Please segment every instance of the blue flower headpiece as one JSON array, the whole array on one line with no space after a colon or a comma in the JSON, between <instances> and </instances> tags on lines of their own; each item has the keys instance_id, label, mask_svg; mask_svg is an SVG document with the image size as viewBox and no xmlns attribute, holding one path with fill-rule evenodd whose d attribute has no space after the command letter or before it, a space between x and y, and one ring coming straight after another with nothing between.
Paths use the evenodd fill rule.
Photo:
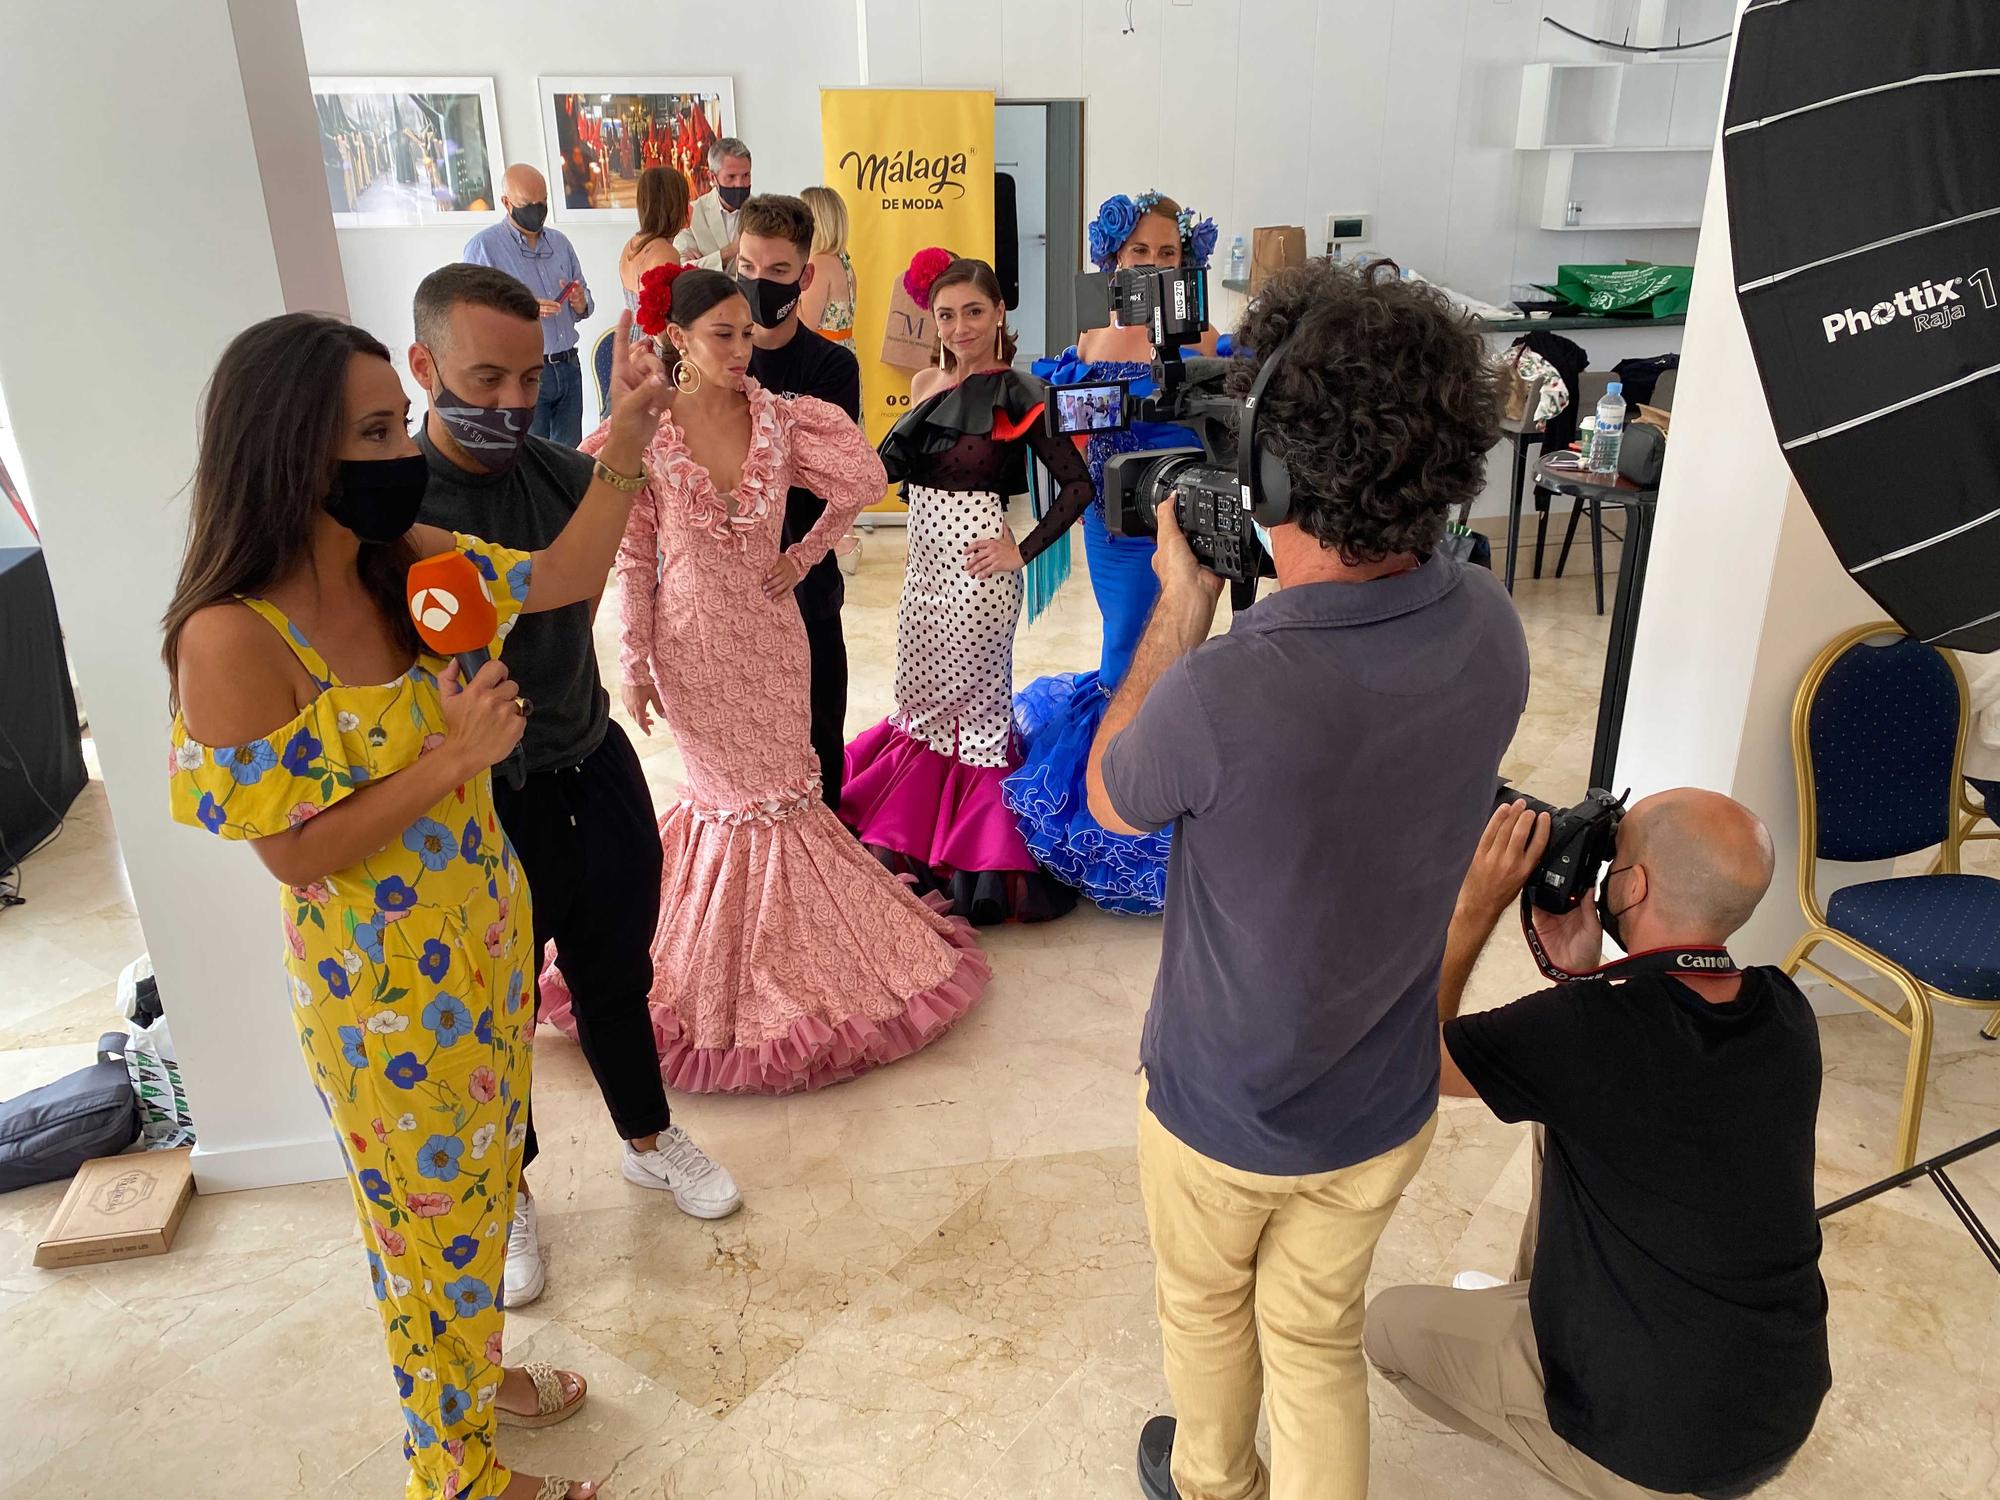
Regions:
<instances>
[{"instance_id":1,"label":"blue flower headpiece","mask_svg":"<svg viewBox=\"0 0 2000 1500\"><path fill-rule=\"evenodd\" d=\"M1136 199L1120 193L1104 201L1088 229L1091 259L1101 272L1112 270L1118 254L1134 231L1140 219L1155 210L1165 195L1150 189ZM1213 218L1199 218L1193 209L1182 208L1176 219L1185 266L1207 268L1219 236Z\"/></svg>"}]
</instances>

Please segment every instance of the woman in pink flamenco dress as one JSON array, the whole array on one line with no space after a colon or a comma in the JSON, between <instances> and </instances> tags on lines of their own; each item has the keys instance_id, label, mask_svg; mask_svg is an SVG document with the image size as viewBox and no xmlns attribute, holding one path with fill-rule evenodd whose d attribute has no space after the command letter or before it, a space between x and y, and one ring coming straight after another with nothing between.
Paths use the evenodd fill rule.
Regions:
<instances>
[{"instance_id":1,"label":"woman in pink flamenco dress","mask_svg":"<svg viewBox=\"0 0 2000 1500\"><path fill-rule=\"evenodd\" d=\"M791 588L885 487L882 466L856 425L829 403L773 396L749 378L751 314L735 284L717 272L664 267L646 273L639 318L672 365L677 392L653 442L619 555L623 699L645 732L655 710L675 737L687 774L681 798L660 820L665 857L651 1006L665 1080L682 1091L782 1093L834 1084L921 1048L949 1028L978 998L990 973L968 926L918 898L853 839L822 801L820 771L810 743L808 646ZM795 482L826 498L823 519L792 549L779 550L786 495ZM559 987L545 1019L566 1025Z\"/></svg>"}]
</instances>

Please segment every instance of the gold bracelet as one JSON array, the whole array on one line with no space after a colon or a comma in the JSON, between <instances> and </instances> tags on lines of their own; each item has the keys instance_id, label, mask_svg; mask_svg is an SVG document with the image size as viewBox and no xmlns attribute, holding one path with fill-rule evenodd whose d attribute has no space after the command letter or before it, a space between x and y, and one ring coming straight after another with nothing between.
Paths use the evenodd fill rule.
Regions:
<instances>
[{"instance_id":1,"label":"gold bracelet","mask_svg":"<svg viewBox=\"0 0 2000 1500\"><path fill-rule=\"evenodd\" d=\"M600 459L595 462L594 477L603 481L615 489L628 494L634 493L647 482L643 471L637 475L624 475L611 468Z\"/></svg>"}]
</instances>

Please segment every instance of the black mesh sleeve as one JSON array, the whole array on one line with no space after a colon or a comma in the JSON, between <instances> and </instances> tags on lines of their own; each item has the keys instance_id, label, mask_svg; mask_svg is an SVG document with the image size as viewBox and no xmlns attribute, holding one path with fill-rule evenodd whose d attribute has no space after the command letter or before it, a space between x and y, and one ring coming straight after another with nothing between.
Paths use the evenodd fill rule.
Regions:
<instances>
[{"instance_id":1,"label":"black mesh sleeve","mask_svg":"<svg viewBox=\"0 0 2000 1500\"><path fill-rule=\"evenodd\" d=\"M1088 468L1083 457L1069 438L1052 435L1038 418L1027 433L1027 440L1034 453L1050 471L1058 490L1045 515L1021 545L1020 550L1024 561L1031 561L1080 518L1093 497L1093 488Z\"/></svg>"}]
</instances>

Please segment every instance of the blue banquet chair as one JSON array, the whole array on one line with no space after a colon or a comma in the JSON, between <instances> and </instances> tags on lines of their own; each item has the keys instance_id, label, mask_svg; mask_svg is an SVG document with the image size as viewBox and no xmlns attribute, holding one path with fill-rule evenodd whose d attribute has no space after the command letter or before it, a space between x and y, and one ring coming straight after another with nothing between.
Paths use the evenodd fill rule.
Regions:
<instances>
[{"instance_id":1,"label":"blue banquet chair","mask_svg":"<svg viewBox=\"0 0 2000 1500\"><path fill-rule=\"evenodd\" d=\"M1915 1161L1926 1087L1935 1005L1941 1003L1992 1011L1986 1035L2000 1031L2000 879L1960 873L1962 754L1970 717L1964 673L1952 656L1880 622L1849 630L1828 645L1809 668L1795 699L1792 729L1800 831L1798 893L1808 926L1783 966L1788 975L1806 969L1909 1037L1909 1048L1894 1167L1901 1171ZM1816 881L1818 861L1873 862L1907 855L1936 846L1940 852L1931 872L1863 882L1838 889L1821 908ZM1901 996L1894 1009L1810 958L1821 945L1830 945L1884 976Z\"/></svg>"}]
</instances>

